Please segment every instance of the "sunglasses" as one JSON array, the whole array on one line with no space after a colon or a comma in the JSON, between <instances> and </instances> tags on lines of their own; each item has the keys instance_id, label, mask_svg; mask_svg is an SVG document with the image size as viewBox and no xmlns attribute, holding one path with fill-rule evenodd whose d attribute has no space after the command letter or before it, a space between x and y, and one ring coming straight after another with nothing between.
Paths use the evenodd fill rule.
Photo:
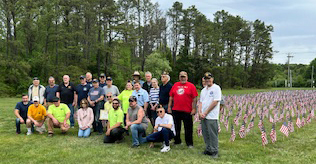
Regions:
<instances>
[{"instance_id":1,"label":"sunglasses","mask_svg":"<svg viewBox=\"0 0 316 164\"><path fill-rule=\"evenodd\" d=\"M114 103L112 104L118 105L120 103Z\"/></svg>"},{"instance_id":2,"label":"sunglasses","mask_svg":"<svg viewBox=\"0 0 316 164\"><path fill-rule=\"evenodd\" d=\"M157 114L164 112L160 110L161 111L157 111L156 110Z\"/></svg>"},{"instance_id":3,"label":"sunglasses","mask_svg":"<svg viewBox=\"0 0 316 164\"><path fill-rule=\"evenodd\" d=\"M134 102L134 100L129 99L129 102Z\"/></svg>"},{"instance_id":4,"label":"sunglasses","mask_svg":"<svg viewBox=\"0 0 316 164\"><path fill-rule=\"evenodd\" d=\"M107 98L111 98L113 96L106 96Z\"/></svg>"}]
</instances>

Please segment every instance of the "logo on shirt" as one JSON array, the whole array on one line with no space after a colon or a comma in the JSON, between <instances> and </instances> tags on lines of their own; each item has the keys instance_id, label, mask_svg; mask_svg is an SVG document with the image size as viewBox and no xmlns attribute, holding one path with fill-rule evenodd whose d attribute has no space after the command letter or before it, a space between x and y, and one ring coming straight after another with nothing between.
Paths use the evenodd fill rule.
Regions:
<instances>
[{"instance_id":1,"label":"logo on shirt","mask_svg":"<svg viewBox=\"0 0 316 164\"><path fill-rule=\"evenodd\" d=\"M98 95L99 93L99 91L94 91L90 94L93 95Z\"/></svg>"},{"instance_id":2,"label":"logo on shirt","mask_svg":"<svg viewBox=\"0 0 316 164\"><path fill-rule=\"evenodd\" d=\"M179 88L177 91L178 96L179 95L183 95L185 91L183 88Z\"/></svg>"},{"instance_id":3,"label":"logo on shirt","mask_svg":"<svg viewBox=\"0 0 316 164\"><path fill-rule=\"evenodd\" d=\"M210 91L210 97L213 97L213 93L214 95L213 91Z\"/></svg>"},{"instance_id":4,"label":"logo on shirt","mask_svg":"<svg viewBox=\"0 0 316 164\"><path fill-rule=\"evenodd\" d=\"M69 89L71 89L71 86L66 87Z\"/></svg>"},{"instance_id":5,"label":"logo on shirt","mask_svg":"<svg viewBox=\"0 0 316 164\"><path fill-rule=\"evenodd\" d=\"M87 88L85 87L84 86L83 91L87 91Z\"/></svg>"}]
</instances>

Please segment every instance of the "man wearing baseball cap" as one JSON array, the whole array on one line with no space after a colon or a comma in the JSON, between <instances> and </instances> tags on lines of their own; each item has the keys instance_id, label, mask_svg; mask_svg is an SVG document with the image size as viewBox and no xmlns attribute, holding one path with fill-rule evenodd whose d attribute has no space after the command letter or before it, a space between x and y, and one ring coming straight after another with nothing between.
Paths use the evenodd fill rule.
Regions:
<instances>
[{"instance_id":1,"label":"man wearing baseball cap","mask_svg":"<svg viewBox=\"0 0 316 164\"><path fill-rule=\"evenodd\" d=\"M43 105L39 104L39 97L37 96L36 95L33 99L34 104L30 105L28 109L28 118L26 122L27 130L28 130L27 135L31 135L32 133L31 129L34 124L35 126L37 131L41 134L45 131L46 131L44 123L47 115L46 113L46 109Z\"/></svg>"},{"instance_id":2,"label":"man wearing baseball cap","mask_svg":"<svg viewBox=\"0 0 316 164\"><path fill-rule=\"evenodd\" d=\"M93 84L93 88L90 89L88 95L88 101L90 105L93 110L94 116L95 118L93 124L94 132L98 131L100 136L101 135L103 134L103 127L101 122L99 119L100 116L101 102L104 98L105 93L103 88L99 87L99 83L97 79L93 79L92 84Z\"/></svg>"},{"instance_id":3,"label":"man wearing baseball cap","mask_svg":"<svg viewBox=\"0 0 316 164\"><path fill-rule=\"evenodd\" d=\"M179 79L180 81L175 83L172 88L169 94L170 95L168 107L168 113L172 113L174 117L175 127L176 133L175 140L175 144L181 144L180 131L181 133L181 123L183 120L185 132L185 140L188 147L189 148L193 148L193 122L192 117L196 112L196 108L197 98L198 94L196 88L192 83L188 82L188 76L186 72L182 70L179 74ZM173 101L174 105L171 112L171 107Z\"/></svg>"},{"instance_id":4,"label":"man wearing baseball cap","mask_svg":"<svg viewBox=\"0 0 316 164\"><path fill-rule=\"evenodd\" d=\"M106 77L104 73L101 73L99 77L99 85L102 89L105 85L106 87Z\"/></svg>"},{"instance_id":5,"label":"man wearing baseball cap","mask_svg":"<svg viewBox=\"0 0 316 164\"><path fill-rule=\"evenodd\" d=\"M221 89L218 85L214 83L214 78L212 74L208 72L204 75L206 86L201 92L201 93L198 112L201 120L202 130L203 137L206 145L206 149L203 153L204 155L208 155L214 158L218 158L218 124L220 105L221 98L222 92L221 94Z\"/></svg>"},{"instance_id":6,"label":"man wearing baseball cap","mask_svg":"<svg viewBox=\"0 0 316 164\"><path fill-rule=\"evenodd\" d=\"M70 122L69 120L71 112L69 108L66 104L62 103L60 103L60 99L57 97L55 97L51 100L53 101L53 105L49 106L47 114L48 118L49 117L47 125L48 125L48 137L52 137L54 133L54 128L60 128L62 133L63 134L64 134L69 130L70 126Z\"/></svg>"},{"instance_id":7,"label":"man wearing baseball cap","mask_svg":"<svg viewBox=\"0 0 316 164\"><path fill-rule=\"evenodd\" d=\"M105 94L106 96L110 91L114 97L117 97L120 93L118 88L116 87L118 86L113 85L112 77L107 77L106 80L106 86L103 87Z\"/></svg>"},{"instance_id":8,"label":"man wearing baseball cap","mask_svg":"<svg viewBox=\"0 0 316 164\"><path fill-rule=\"evenodd\" d=\"M87 99L90 88L91 88L90 85L87 84L86 79L84 75L82 75L78 78L80 79L80 84L77 85L76 90L78 97L78 102L77 100L78 108L79 109L80 107L80 103L82 99Z\"/></svg>"}]
</instances>

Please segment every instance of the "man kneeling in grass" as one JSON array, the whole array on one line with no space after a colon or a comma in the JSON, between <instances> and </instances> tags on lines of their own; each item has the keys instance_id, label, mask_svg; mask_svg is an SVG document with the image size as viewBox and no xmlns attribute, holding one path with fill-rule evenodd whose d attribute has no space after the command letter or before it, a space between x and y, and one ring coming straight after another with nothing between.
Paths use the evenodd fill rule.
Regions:
<instances>
[{"instance_id":1,"label":"man kneeling in grass","mask_svg":"<svg viewBox=\"0 0 316 164\"><path fill-rule=\"evenodd\" d=\"M49 117L48 122L48 136L51 137L53 136L54 132L54 128L60 128L62 132L62 134L64 134L69 130L70 126L70 120L69 122L70 114L70 110L66 104L60 103L60 101L58 97L54 97L53 100L53 105L49 106L48 113L47 117L48 116Z\"/></svg>"},{"instance_id":2,"label":"man kneeling in grass","mask_svg":"<svg viewBox=\"0 0 316 164\"><path fill-rule=\"evenodd\" d=\"M106 134L104 138L104 143L107 143L120 142L124 139L123 134L125 131L124 127L123 129L123 124L124 114L120 106L119 100L116 98L115 97L112 101L112 107L114 107L109 110L108 122L107 125L107 129Z\"/></svg>"},{"instance_id":3,"label":"man kneeling in grass","mask_svg":"<svg viewBox=\"0 0 316 164\"><path fill-rule=\"evenodd\" d=\"M35 126L37 131L41 134L46 131L44 123L47 115L46 113L46 109L43 105L39 104L39 98L40 97L36 96L33 98L34 104L30 105L28 109L28 118L26 122L26 125L28 130L27 135L31 135L32 133L31 129L34 124Z\"/></svg>"},{"instance_id":4,"label":"man kneeling in grass","mask_svg":"<svg viewBox=\"0 0 316 164\"><path fill-rule=\"evenodd\" d=\"M173 117L169 114L165 113L165 109L161 107L160 108L156 110L158 116L156 119L154 129L154 133L153 133L146 137L146 141L148 142L152 142L151 144L150 147L154 147L154 142L163 142L163 146L161 150L161 152L166 152L170 151L170 147L169 142L175 135L175 129Z\"/></svg>"}]
</instances>

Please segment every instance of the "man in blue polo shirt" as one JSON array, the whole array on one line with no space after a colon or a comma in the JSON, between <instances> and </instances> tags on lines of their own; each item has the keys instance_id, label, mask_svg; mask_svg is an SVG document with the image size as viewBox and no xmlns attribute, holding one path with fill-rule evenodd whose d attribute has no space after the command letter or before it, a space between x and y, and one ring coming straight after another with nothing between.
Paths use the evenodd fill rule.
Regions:
<instances>
[{"instance_id":1,"label":"man in blue polo shirt","mask_svg":"<svg viewBox=\"0 0 316 164\"><path fill-rule=\"evenodd\" d=\"M81 75L80 78L80 83L81 84L77 85L76 90L78 97L77 105L78 103L78 109L80 108L80 104L81 100L85 98L86 99L87 99L90 88L91 88L90 85L87 84L86 79L84 75Z\"/></svg>"},{"instance_id":2,"label":"man in blue polo shirt","mask_svg":"<svg viewBox=\"0 0 316 164\"><path fill-rule=\"evenodd\" d=\"M22 95L22 101L17 103L15 109L14 113L16 117L16 134L20 134L21 132L20 128L20 124L26 124L27 118L28 108L32 103L33 105L33 103L29 101L28 96L28 95L24 94L26 95ZM33 129L32 130L33 132Z\"/></svg>"},{"instance_id":3,"label":"man in blue polo shirt","mask_svg":"<svg viewBox=\"0 0 316 164\"><path fill-rule=\"evenodd\" d=\"M47 86L46 87L44 94L44 105L46 108L47 110L49 106L53 104L52 99L52 98L56 97L56 93L58 88L58 85L55 84L55 80L54 77L50 76L48 80L49 85Z\"/></svg>"},{"instance_id":4,"label":"man in blue polo shirt","mask_svg":"<svg viewBox=\"0 0 316 164\"><path fill-rule=\"evenodd\" d=\"M137 99L137 104L143 108L146 113L148 105L149 100L149 96L147 91L141 88L141 86L140 82L135 82L134 86L135 90L132 92L132 96L135 96Z\"/></svg>"}]
</instances>

